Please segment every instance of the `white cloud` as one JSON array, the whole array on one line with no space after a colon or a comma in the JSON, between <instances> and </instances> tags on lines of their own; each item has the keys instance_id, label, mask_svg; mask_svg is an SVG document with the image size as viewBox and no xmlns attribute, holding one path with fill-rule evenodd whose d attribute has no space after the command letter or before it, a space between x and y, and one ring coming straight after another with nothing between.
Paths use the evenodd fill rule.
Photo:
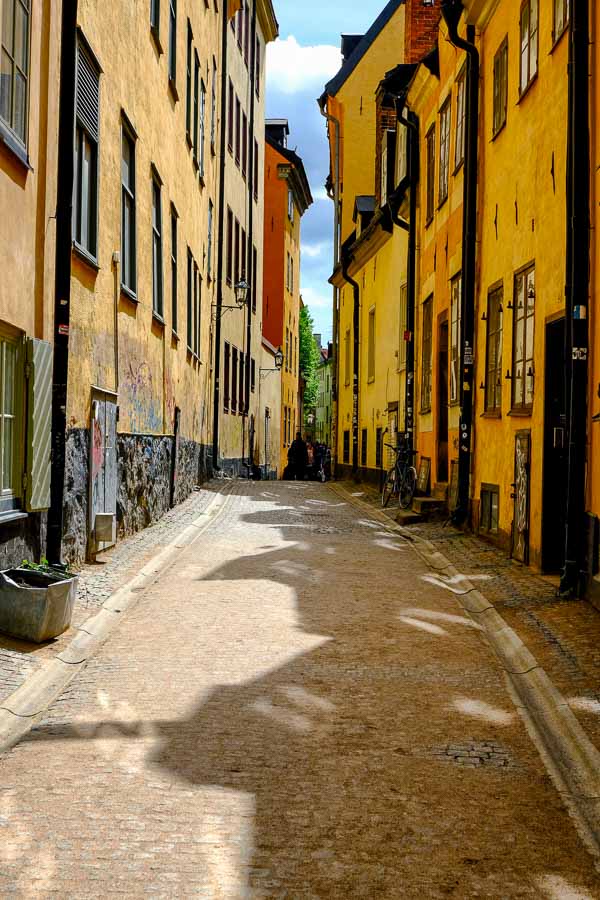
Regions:
<instances>
[{"instance_id":1,"label":"white cloud","mask_svg":"<svg viewBox=\"0 0 600 900\"><path fill-rule=\"evenodd\" d=\"M303 287L301 291L303 302L311 309L330 309L332 306L332 294L326 291L322 292L310 287Z\"/></svg>"},{"instance_id":2,"label":"white cloud","mask_svg":"<svg viewBox=\"0 0 600 900\"><path fill-rule=\"evenodd\" d=\"M336 74L342 64L339 48L332 45L301 46L292 34L284 40L279 39L267 46L267 77L269 88L286 93L295 93L304 89L314 88L320 93L324 83Z\"/></svg>"},{"instance_id":3,"label":"white cloud","mask_svg":"<svg viewBox=\"0 0 600 900\"><path fill-rule=\"evenodd\" d=\"M318 243L302 243L302 254L311 258L317 258L321 256L325 250L329 249L329 243L322 242Z\"/></svg>"}]
</instances>

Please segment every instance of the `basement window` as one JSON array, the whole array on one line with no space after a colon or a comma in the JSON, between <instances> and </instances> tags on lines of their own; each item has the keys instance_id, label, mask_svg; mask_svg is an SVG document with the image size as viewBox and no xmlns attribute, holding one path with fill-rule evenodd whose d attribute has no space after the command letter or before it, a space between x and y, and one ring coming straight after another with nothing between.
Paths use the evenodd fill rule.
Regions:
<instances>
[{"instance_id":1,"label":"basement window","mask_svg":"<svg viewBox=\"0 0 600 900\"><path fill-rule=\"evenodd\" d=\"M482 533L497 533L499 521L499 486L495 485L482 483L480 495L480 512L479 531Z\"/></svg>"}]
</instances>

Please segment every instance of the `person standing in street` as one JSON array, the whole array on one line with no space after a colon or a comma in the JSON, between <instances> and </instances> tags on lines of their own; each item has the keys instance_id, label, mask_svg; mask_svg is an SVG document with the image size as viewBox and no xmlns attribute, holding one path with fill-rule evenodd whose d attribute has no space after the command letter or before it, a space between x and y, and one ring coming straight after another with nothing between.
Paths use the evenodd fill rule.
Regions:
<instances>
[{"instance_id":1,"label":"person standing in street","mask_svg":"<svg viewBox=\"0 0 600 900\"><path fill-rule=\"evenodd\" d=\"M303 440L300 432L296 432L296 439L292 443L288 455L288 459L292 467L295 480L303 481L305 477L306 469L308 461L307 445Z\"/></svg>"}]
</instances>

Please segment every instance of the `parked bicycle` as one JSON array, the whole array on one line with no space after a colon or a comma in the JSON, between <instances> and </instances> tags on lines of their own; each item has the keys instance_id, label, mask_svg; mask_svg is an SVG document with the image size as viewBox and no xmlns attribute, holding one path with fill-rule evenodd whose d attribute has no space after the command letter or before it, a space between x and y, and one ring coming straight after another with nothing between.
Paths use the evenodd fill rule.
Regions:
<instances>
[{"instance_id":1,"label":"parked bicycle","mask_svg":"<svg viewBox=\"0 0 600 900\"><path fill-rule=\"evenodd\" d=\"M411 505L415 492L417 480L417 473L412 461L417 451L408 449L404 446L396 446L386 443L385 446L389 447L396 455L394 464L387 474L382 491L382 507L386 508L392 496L396 494L400 509L407 509Z\"/></svg>"}]
</instances>

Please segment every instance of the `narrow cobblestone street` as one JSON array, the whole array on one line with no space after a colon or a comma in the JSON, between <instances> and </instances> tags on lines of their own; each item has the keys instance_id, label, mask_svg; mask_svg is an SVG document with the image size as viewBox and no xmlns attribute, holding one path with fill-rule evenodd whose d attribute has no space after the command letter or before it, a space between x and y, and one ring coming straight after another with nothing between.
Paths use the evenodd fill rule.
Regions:
<instances>
[{"instance_id":1,"label":"narrow cobblestone street","mask_svg":"<svg viewBox=\"0 0 600 900\"><path fill-rule=\"evenodd\" d=\"M0 896L85 898L115 896L237 898L586 898L600 898L600 877L510 698L501 667L480 629L399 534L325 485L235 482L220 487L229 494L218 517L138 601L86 668L22 742L0 757ZM121 577L151 555L153 546L140 538L121 552ZM103 591L111 591L119 581L108 561ZM88 577L81 580L90 605L98 587Z\"/></svg>"}]
</instances>

